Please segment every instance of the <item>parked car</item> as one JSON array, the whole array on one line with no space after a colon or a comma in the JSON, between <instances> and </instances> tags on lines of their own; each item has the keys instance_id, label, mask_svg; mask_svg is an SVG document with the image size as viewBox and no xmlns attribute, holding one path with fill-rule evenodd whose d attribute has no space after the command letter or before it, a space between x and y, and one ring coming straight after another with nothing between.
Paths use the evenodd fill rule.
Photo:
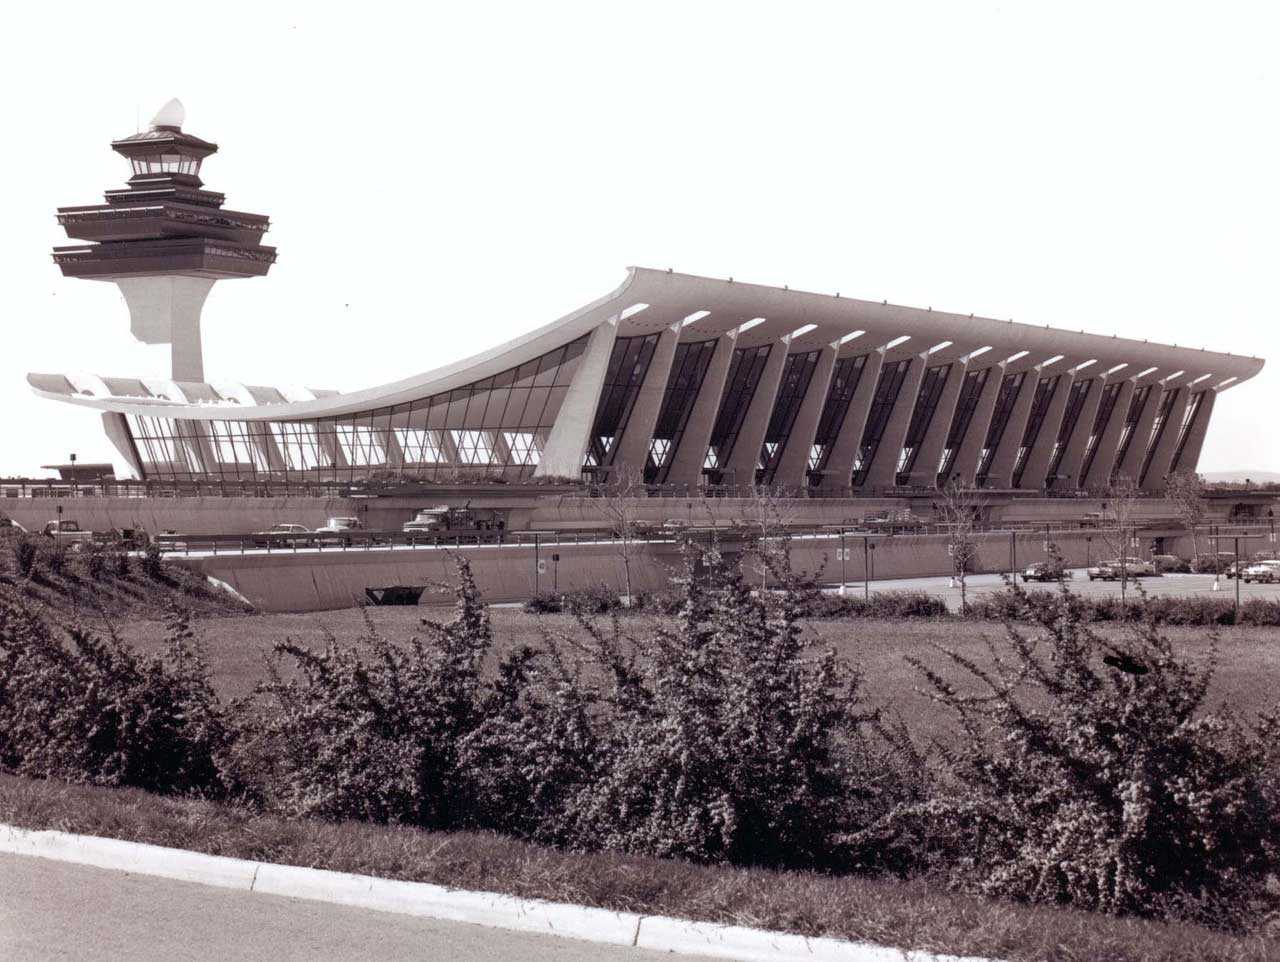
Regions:
<instances>
[{"instance_id":1,"label":"parked car","mask_svg":"<svg viewBox=\"0 0 1280 962\"><path fill-rule=\"evenodd\" d=\"M1032 563L1024 571L1022 577L1024 582L1036 581L1043 582L1064 580L1072 578L1072 572L1059 564L1049 561Z\"/></svg>"},{"instance_id":2,"label":"parked car","mask_svg":"<svg viewBox=\"0 0 1280 962\"><path fill-rule=\"evenodd\" d=\"M0 529L6 528L17 531L21 533L26 533L26 528L18 522L6 516L0 515Z\"/></svg>"},{"instance_id":3,"label":"parked car","mask_svg":"<svg viewBox=\"0 0 1280 962\"><path fill-rule=\"evenodd\" d=\"M292 523L278 523L263 531L255 532L252 537L255 545L262 546L279 544L294 545L310 545L314 539L311 530L302 524Z\"/></svg>"},{"instance_id":4,"label":"parked car","mask_svg":"<svg viewBox=\"0 0 1280 962\"><path fill-rule=\"evenodd\" d=\"M357 517L330 517L324 526L317 528L313 534L320 536L314 539L322 544L339 543L349 546L353 541L353 533L363 528Z\"/></svg>"},{"instance_id":5,"label":"parked car","mask_svg":"<svg viewBox=\"0 0 1280 962\"><path fill-rule=\"evenodd\" d=\"M1273 583L1280 582L1280 560L1265 560L1245 567L1241 579L1246 583Z\"/></svg>"},{"instance_id":6,"label":"parked car","mask_svg":"<svg viewBox=\"0 0 1280 962\"><path fill-rule=\"evenodd\" d=\"M1160 575L1153 563L1137 558L1125 558L1106 561L1088 569L1088 576L1091 581L1102 580L1107 581L1135 579Z\"/></svg>"},{"instance_id":7,"label":"parked car","mask_svg":"<svg viewBox=\"0 0 1280 962\"><path fill-rule=\"evenodd\" d=\"M76 521L59 519L48 521L42 530L44 535L52 539L56 544L76 550L93 542L94 538L93 532L82 529Z\"/></svg>"}]
</instances>

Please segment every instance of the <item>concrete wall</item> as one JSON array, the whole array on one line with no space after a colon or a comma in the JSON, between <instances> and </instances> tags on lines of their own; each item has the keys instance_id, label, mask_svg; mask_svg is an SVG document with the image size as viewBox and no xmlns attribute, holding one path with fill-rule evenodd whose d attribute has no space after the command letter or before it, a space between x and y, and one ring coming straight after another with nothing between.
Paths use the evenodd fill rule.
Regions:
<instances>
[{"instance_id":1,"label":"concrete wall","mask_svg":"<svg viewBox=\"0 0 1280 962\"><path fill-rule=\"evenodd\" d=\"M398 585L430 585L422 604L451 602L451 586L456 583L455 554L469 559L476 581L486 600L493 603L525 601L536 591L567 590L605 584L624 594L625 566L619 549L612 545L569 545L541 548L537 557L545 563L543 573L537 574L534 547L505 545L438 549L305 552L294 554L225 555L194 559L172 559L229 584L258 608L265 611L311 611L344 608L365 603L365 588ZM632 588L634 592L665 590L671 576L682 565L677 546L671 544L634 545L631 562ZM558 565L552 558L557 552L561 555Z\"/></svg>"},{"instance_id":2,"label":"concrete wall","mask_svg":"<svg viewBox=\"0 0 1280 962\"><path fill-rule=\"evenodd\" d=\"M539 590L569 590L604 584L623 594L626 576L620 551L614 544L543 546L537 555L546 565L543 573L535 576L535 551L531 546L488 546L443 550L362 550L219 556L177 561L228 583L262 611L310 611L342 608L364 603L364 588L406 584L438 586L423 595L423 604L446 602L451 598L448 586L456 582L455 553L469 558L480 589L488 602L522 602ZM873 536L870 568L875 580L946 575L952 573L945 535ZM665 590L681 563L678 546L670 543L632 545L632 589L637 592ZM793 565L802 570L823 573L823 581L838 582L841 577L837 537L795 539L792 548ZM1056 536L1055 543L1068 564L1076 567L1117 554L1097 533L1075 532ZM1009 571L1011 552L1008 534L980 536L976 572ZM1019 568L1046 558L1042 535L1027 531L1016 536L1016 562ZM848 536L844 543L849 552L843 575L850 582L864 580L862 537ZM558 569L551 556L560 553Z\"/></svg>"}]
</instances>

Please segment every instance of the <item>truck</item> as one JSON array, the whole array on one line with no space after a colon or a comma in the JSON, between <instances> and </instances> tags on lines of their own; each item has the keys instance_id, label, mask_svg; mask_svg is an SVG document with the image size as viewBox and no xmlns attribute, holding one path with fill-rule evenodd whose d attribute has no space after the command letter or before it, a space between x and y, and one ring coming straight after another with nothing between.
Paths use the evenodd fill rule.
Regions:
<instances>
[{"instance_id":1,"label":"truck","mask_svg":"<svg viewBox=\"0 0 1280 962\"><path fill-rule=\"evenodd\" d=\"M46 523L41 531L43 535L52 539L57 545L77 550L94 542L95 538L93 532L81 528L77 521L66 519L56 519Z\"/></svg>"},{"instance_id":2,"label":"truck","mask_svg":"<svg viewBox=\"0 0 1280 962\"><path fill-rule=\"evenodd\" d=\"M490 530L503 531L506 526L505 519L500 511L488 509L472 509L468 501L463 507L454 507L443 505L418 510L410 521L404 523L401 530L406 534Z\"/></svg>"}]
</instances>

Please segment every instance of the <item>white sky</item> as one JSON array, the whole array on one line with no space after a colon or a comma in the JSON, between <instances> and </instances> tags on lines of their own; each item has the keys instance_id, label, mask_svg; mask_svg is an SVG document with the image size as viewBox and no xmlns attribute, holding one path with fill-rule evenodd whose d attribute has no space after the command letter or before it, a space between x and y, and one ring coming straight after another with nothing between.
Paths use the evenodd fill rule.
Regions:
<instances>
[{"instance_id":1,"label":"white sky","mask_svg":"<svg viewBox=\"0 0 1280 962\"><path fill-rule=\"evenodd\" d=\"M279 260L268 278L219 282L204 309L206 377L353 390L427 370L521 334L614 289L633 263L1271 357L1262 375L1220 398L1200 469L1278 470L1276 281L1280 217L1276 4L723 3L169 4L156 7L58 2L9 13L1 68L6 226L0 236L4 316L0 345L1 474L29 473L74 451L85 461L112 458L96 413L35 398L24 384L26 371L167 375L167 348L146 348L129 337L127 311L114 285L61 278L48 250L67 241L53 220L56 206L94 203L128 177L126 163L108 149L174 95L187 105L186 130L221 145L202 173L233 209L270 214Z\"/></svg>"}]
</instances>

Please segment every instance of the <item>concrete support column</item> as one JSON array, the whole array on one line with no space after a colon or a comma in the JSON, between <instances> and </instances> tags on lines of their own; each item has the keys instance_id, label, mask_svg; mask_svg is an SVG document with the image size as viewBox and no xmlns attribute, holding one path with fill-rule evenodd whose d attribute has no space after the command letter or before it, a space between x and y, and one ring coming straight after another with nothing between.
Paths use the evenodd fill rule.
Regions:
<instances>
[{"instance_id":1,"label":"concrete support column","mask_svg":"<svg viewBox=\"0 0 1280 962\"><path fill-rule=\"evenodd\" d=\"M265 463L269 473L285 473L285 460L273 432L271 430L268 422L254 422L251 426L251 441L257 453L260 463Z\"/></svg>"},{"instance_id":2,"label":"concrete support column","mask_svg":"<svg viewBox=\"0 0 1280 962\"><path fill-rule=\"evenodd\" d=\"M616 478L627 473L641 476L646 466L654 429L660 413L679 338L681 323L676 323L661 332L648 368L610 462L610 478Z\"/></svg>"},{"instance_id":3,"label":"concrete support column","mask_svg":"<svg viewBox=\"0 0 1280 962\"><path fill-rule=\"evenodd\" d=\"M339 441L335 423L324 421L316 425L317 442L324 457L321 475L325 469L332 470L335 465L340 469L349 466L345 453Z\"/></svg>"},{"instance_id":4,"label":"concrete support column","mask_svg":"<svg viewBox=\"0 0 1280 962\"><path fill-rule=\"evenodd\" d=\"M790 343L790 335L774 343L767 359L756 389L753 394L725 468L725 478L728 483L739 485L753 485L760 460L761 451L778 393Z\"/></svg>"},{"instance_id":5,"label":"concrete support column","mask_svg":"<svg viewBox=\"0 0 1280 962\"><path fill-rule=\"evenodd\" d=\"M106 435L137 479L145 480L145 473L138 451L128 427L128 423L125 415L117 412L102 412L102 422Z\"/></svg>"},{"instance_id":6,"label":"concrete support column","mask_svg":"<svg viewBox=\"0 0 1280 962\"><path fill-rule=\"evenodd\" d=\"M1160 384L1153 384L1148 394L1142 410L1139 414L1125 454L1116 471L1116 478L1126 478L1137 485L1148 448L1153 425L1161 404L1163 390Z\"/></svg>"},{"instance_id":7,"label":"concrete support column","mask_svg":"<svg viewBox=\"0 0 1280 962\"><path fill-rule=\"evenodd\" d=\"M823 486L839 488L850 488L852 480L852 468L860 446L870 408L883 366L885 351L881 348L873 351L868 355L859 380L827 462L823 480Z\"/></svg>"},{"instance_id":8,"label":"concrete support column","mask_svg":"<svg viewBox=\"0 0 1280 962\"><path fill-rule=\"evenodd\" d=\"M567 391L535 472L535 477L560 476L576 479L580 477L617 330L618 317L610 317L593 331Z\"/></svg>"},{"instance_id":9,"label":"concrete support column","mask_svg":"<svg viewBox=\"0 0 1280 962\"><path fill-rule=\"evenodd\" d=\"M964 437L959 443L950 478L944 479L944 483L949 483L953 480L965 487L974 486L982 447L991 424L996 403L1005 371L1005 364L1002 362L993 366L982 388L972 417Z\"/></svg>"},{"instance_id":10,"label":"concrete support column","mask_svg":"<svg viewBox=\"0 0 1280 962\"><path fill-rule=\"evenodd\" d=\"M720 336L706 371L679 443L672 456L672 463L667 475L667 484L695 487L699 485L702 470L736 345L737 329Z\"/></svg>"},{"instance_id":11,"label":"concrete support column","mask_svg":"<svg viewBox=\"0 0 1280 962\"><path fill-rule=\"evenodd\" d=\"M1047 486L1053 490L1074 490L1078 485L1084 454L1101 402L1105 387L1106 377L1100 376L1093 379L1071 434L1067 440L1065 450L1057 471L1057 478L1047 480Z\"/></svg>"},{"instance_id":12,"label":"concrete support column","mask_svg":"<svg viewBox=\"0 0 1280 962\"><path fill-rule=\"evenodd\" d=\"M1020 488L1030 490L1043 490L1047 470L1062 422L1074 377L1067 371L1058 377L1053 396L1048 404L1046 414L1026 460L1021 476Z\"/></svg>"},{"instance_id":13,"label":"concrete support column","mask_svg":"<svg viewBox=\"0 0 1280 962\"><path fill-rule=\"evenodd\" d=\"M1216 389L1210 387L1206 391L1195 421L1190 427L1187 441L1180 459L1172 466L1171 471L1188 471L1195 472L1206 436L1209 422L1218 393Z\"/></svg>"},{"instance_id":14,"label":"concrete support column","mask_svg":"<svg viewBox=\"0 0 1280 962\"><path fill-rule=\"evenodd\" d=\"M382 438L385 455L385 463L388 468L401 469L405 466L405 457L404 452L394 428L388 426L382 433Z\"/></svg>"},{"instance_id":15,"label":"concrete support column","mask_svg":"<svg viewBox=\"0 0 1280 962\"><path fill-rule=\"evenodd\" d=\"M931 421L922 440L907 482L913 486L936 487L940 462L961 389L967 372L967 361L959 360L952 364Z\"/></svg>"},{"instance_id":16,"label":"concrete support column","mask_svg":"<svg viewBox=\"0 0 1280 962\"><path fill-rule=\"evenodd\" d=\"M441 451L450 467L457 468L460 464L460 457L456 442L451 429L443 429L439 432L441 443Z\"/></svg>"},{"instance_id":17,"label":"concrete support column","mask_svg":"<svg viewBox=\"0 0 1280 962\"><path fill-rule=\"evenodd\" d=\"M820 353L812 376L796 417L779 457L773 480L774 484L798 488L805 485L809 459L814 440L831 382L839 347L837 342L823 348Z\"/></svg>"},{"instance_id":18,"label":"concrete support column","mask_svg":"<svg viewBox=\"0 0 1280 962\"><path fill-rule=\"evenodd\" d=\"M172 380L199 382L204 381L200 324L202 307L216 279L181 275L161 275L156 276L117 278L115 282L123 295L131 315L131 331L137 340L147 344L171 344Z\"/></svg>"},{"instance_id":19,"label":"concrete support column","mask_svg":"<svg viewBox=\"0 0 1280 962\"><path fill-rule=\"evenodd\" d=\"M219 475L219 463L210 434L207 422L187 419L181 419L174 422L177 432L183 439L189 458L194 457L197 471L201 471L211 478Z\"/></svg>"},{"instance_id":20,"label":"concrete support column","mask_svg":"<svg viewBox=\"0 0 1280 962\"><path fill-rule=\"evenodd\" d=\"M916 406L927 363L927 355L918 355L912 359L891 411L883 434L874 454L862 487L863 491L874 491L895 486L897 469L901 456L903 444Z\"/></svg>"},{"instance_id":21,"label":"concrete support column","mask_svg":"<svg viewBox=\"0 0 1280 962\"><path fill-rule=\"evenodd\" d=\"M1020 387L1002 436L999 440L986 476L988 488L1012 488L1012 477L1017 457L1027 425L1037 388L1042 376L1040 368L1036 367L1027 372Z\"/></svg>"},{"instance_id":22,"label":"concrete support column","mask_svg":"<svg viewBox=\"0 0 1280 962\"><path fill-rule=\"evenodd\" d=\"M1160 436L1154 440L1155 449L1149 465L1140 482L1143 492L1162 493L1166 486L1166 477L1169 472L1176 446L1182 422L1189 400L1189 391L1185 388L1177 389L1177 395L1162 426Z\"/></svg>"},{"instance_id":23,"label":"concrete support column","mask_svg":"<svg viewBox=\"0 0 1280 962\"><path fill-rule=\"evenodd\" d=\"M1081 479L1080 487L1087 489L1103 489L1109 485L1111 473L1118 455L1118 445L1136 387L1132 378L1122 381L1108 421L1105 425L1087 475Z\"/></svg>"}]
</instances>

